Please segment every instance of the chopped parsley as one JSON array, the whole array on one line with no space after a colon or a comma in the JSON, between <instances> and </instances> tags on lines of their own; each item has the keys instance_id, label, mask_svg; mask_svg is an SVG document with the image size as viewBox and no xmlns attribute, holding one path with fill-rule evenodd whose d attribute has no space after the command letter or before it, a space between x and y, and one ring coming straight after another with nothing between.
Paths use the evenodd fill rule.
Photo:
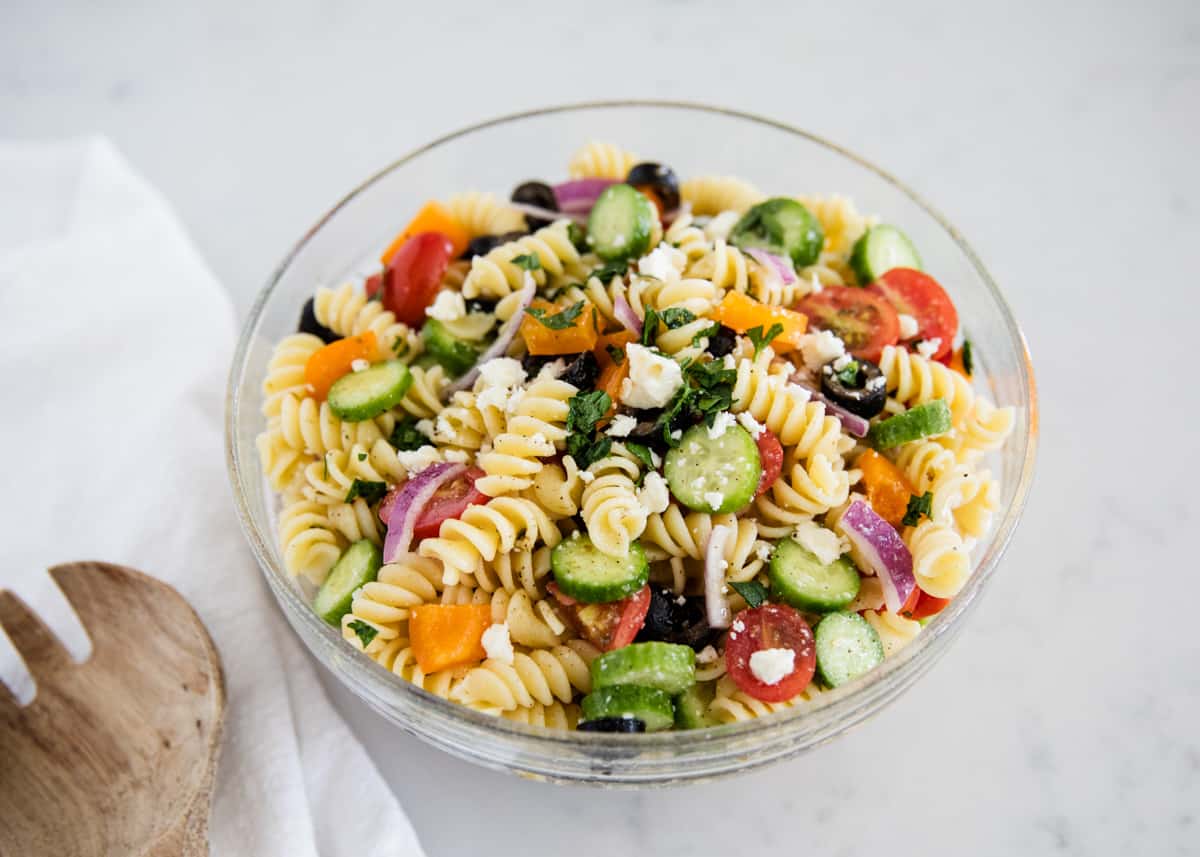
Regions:
<instances>
[{"instance_id":1,"label":"chopped parsley","mask_svg":"<svg viewBox=\"0 0 1200 857\"><path fill-rule=\"evenodd\" d=\"M836 377L846 386L850 388L855 388L859 386L859 381L860 365L856 360L851 360L841 370L836 373Z\"/></svg>"},{"instance_id":2,"label":"chopped parsley","mask_svg":"<svg viewBox=\"0 0 1200 857\"><path fill-rule=\"evenodd\" d=\"M663 411L656 425L661 428L664 440L668 445L674 447L679 442L670 435L676 425L702 420L711 426L717 414L726 411L731 407L733 386L737 376L735 370L725 368L723 362L714 360L700 362L689 359L682 364L684 382Z\"/></svg>"},{"instance_id":3,"label":"chopped parsley","mask_svg":"<svg viewBox=\"0 0 1200 857\"><path fill-rule=\"evenodd\" d=\"M638 459L647 470L654 470L652 451L648 447L642 444L634 442L625 442L624 446L628 452Z\"/></svg>"},{"instance_id":4,"label":"chopped parsley","mask_svg":"<svg viewBox=\"0 0 1200 857\"><path fill-rule=\"evenodd\" d=\"M756 608L762 605L767 599L769 594L767 588L757 581L751 580L744 582L730 582L730 586L745 600L750 608Z\"/></svg>"},{"instance_id":5,"label":"chopped parsley","mask_svg":"<svg viewBox=\"0 0 1200 857\"><path fill-rule=\"evenodd\" d=\"M614 278L624 275L628 270L630 264L629 260L613 260L595 269L590 273L589 277L596 277L606 284Z\"/></svg>"},{"instance_id":6,"label":"chopped parsley","mask_svg":"<svg viewBox=\"0 0 1200 857\"><path fill-rule=\"evenodd\" d=\"M598 424L607 413L613 403L610 396L601 390L577 394L570 399L566 427L569 434L567 440L567 450L581 469L585 469L593 463L609 454L612 444L612 439L606 436L597 436Z\"/></svg>"},{"instance_id":7,"label":"chopped parsley","mask_svg":"<svg viewBox=\"0 0 1200 857\"><path fill-rule=\"evenodd\" d=\"M539 257L535 254L530 253L516 256L510 260L512 264L526 271L533 271L541 269L542 265Z\"/></svg>"},{"instance_id":8,"label":"chopped parsley","mask_svg":"<svg viewBox=\"0 0 1200 857\"><path fill-rule=\"evenodd\" d=\"M360 641L364 649L375 639L378 634L378 629L361 620L355 619L347 624L347 627L354 632Z\"/></svg>"},{"instance_id":9,"label":"chopped parsley","mask_svg":"<svg viewBox=\"0 0 1200 857\"><path fill-rule=\"evenodd\" d=\"M721 326L719 322L714 322L712 326L704 329L693 336L691 344L697 347L703 339L710 339L719 333Z\"/></svg>"},{"instance_id":10,"label":"chopped parsley","mask_svg":"<svg viewBox=\"0 0 1200 857\"><path fill-rule=\"evenodd\" d=\"M905 526L916 526L922 517L928 517L931 510L932 494L928 491L921 495L911 495L907 505L906 512L901 522Z\"/></svg>"},{"instance_id":11,"label":"chopped parsley","mask_svg":"<svg viewBox=\"0 0 1200 857\"><path fill-rule=\"evenodd\" d=\"M624 351L613 344L609 344L605 346L605 348L608 354L615 364L619 366L623 364L625 357Z\"/></svg>"},{"instance_id":12,"label":"chopped parsley","mask_svg":"<svg viewBox=\"0 0 1200 857\"><path fill-rule=\"evenodd\" d=\"M568 237L574 247L581 252L585 252L588 249L586 241L586 231L577 223L572 222L568 224L567 231Z\"/></svg>"},{"instance_id":13,"label":"chopped parsley","mask_svg":"<svg viewBox=\"0 0 1200 857\"><path fill-rule=\"evenodd\" d=\"M381 500L388 490L386 482L355 479L352 484L345 498L345 502L350 503L359 498L366 500L368 504L373 504Z\"/></svg>"},{"instance_id":14,"label":"chopped parsley","mask_svg":"<svg viewBox=\"0 0 1200 857\"><path fill-rule=\"evenodd\" d=\"M583 312L585 301L581 300L553 315L548 315L546 309L531 307L526 309L526 313L537 321L543 326L551 330L563 330L573 326Z\"/></svg>"},{"instance_id":15,"label":"chopped parsley","mask_svg":"<svg viewBox=\"0 0 1200 857\"><path fill-rule=\"evenodd\" d=\"M368 457L366 452L358 452L357 457L358 461L365 461Z\"/></svg>"},{"instance_id":16,"label":"chopped parsley","mask_svg":"<svg viewBox=\"0 0 1200 857\"><path fill-rule=\"evenodd\" d=\"M963 368L968 376L973 375L974 363L972 344L969 340L964 340L961 350L961 355Z\"/></svg>"},{"instance_id":17,"label":"chopped parsley","mask_svg":"<svg viewBox=\"0 0 1200 857\"><path fill-rule=\"evenodd\" d=\"M417 419L413 417L408 417L396 423L389 439L392 446L401 451L412 451L429 444L429 439L416 428Z\"/></svg>"},{"instance_id":18,"label":"chopped parsley","mask_svg":"<svg viewBox=\"0 0 1200 857\"><path fill-rule=\"evenodd\" d=\"M640 340L640 344L646 347L650 347L654 342L657 337L657 332L659 316L656 310L652 308L646 308L643 323L643 329Z\"/></svg>"},{"instance_id":19,"label":"chopped parsley","mask_svg":"<svg viewBox=\"0 0 1200 857\"><path fill-rule=\"evenodd\" d=\"M771 325L764 334L762 325L757 326L746 331L746 335L750 340L754 346L754 353L756 358L762 349L767 346L776 338L783 333L783 325L777 322Z\"/></svg>"},{"instance_id":20,"label":"chopped parsley","mask_svg":"<svg viewBox=\"0 0 1200 857\"><path fill-rule=\"evenodd\" d=\"M696 320L696 315L684 307L672 307L665 310L661 313L661 319L668 329L675 329L692 322Z\"/></svg>"}]
</instances>

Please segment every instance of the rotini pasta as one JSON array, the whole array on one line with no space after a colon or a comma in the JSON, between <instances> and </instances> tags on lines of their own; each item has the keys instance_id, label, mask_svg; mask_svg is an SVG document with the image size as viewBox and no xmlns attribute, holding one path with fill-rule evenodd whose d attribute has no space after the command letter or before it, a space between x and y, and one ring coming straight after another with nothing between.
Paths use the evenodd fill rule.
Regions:
<instances>
[{"instance_id":1,"label":"rotini pasta","mask_svg":"<svg viewBox=\"0 0 1200 857\"><path fill-rule=\"evenodd\" d=\"M733 177L710 176L691 179L681 183L681 194L683 202L690 205L692 213L698 215L715 215L729 210L742 214L751 207L765 199L765 195L749 182Z\"/></svg>"},{"instance_id":2,"label":"rotini pasta","mask_svg":"<svg viewBox=\"0 0 1200 857\"><path fill-rule=\"evenodd\" d=\"M581 514L590 538L600 550L613 556L626 556L632 543L646 527L647 511L638 499L635 482L640 476L640 463L621 446L615 445L610 455L592 464L587 470L589 478L582 493Z\"/></svg>"},{"instance_id":3,"label":"rotini pasta","mask_svg":"<svg viewBox=\"0 0 1200 857\"><path fill-rule=\"evenodd\" d=\"M590 142L572 155L568 164L568 174L572 179L585 178L600 178L624 181L629 172L638 162L637 156L616 145L602 142Z\"/></svg>"},{"instance_id":4,"label":"rotini pasta","mask_svg":"<svg viewBox=\"0 0 1200 857\"><path fill-rule=\"evenodd\" d=\"M579 251L574 247L568 229L570 221L560 220L527 236L502 245L484 256L475 258L462 285L462 294L468 298L486 297L502 298L521 289L526 276L531 276L538 285L543 285L548 277L582 277L584 272ZM514 258L528 255L537 259L537 265L531 269L513 263Z\"/></svg>"},{"instance_id":5,"label":"rotini pasta","mask_svg":"<svg viewBox=\"0 0 1200 857\"><path fill-rule=\"evenodd\" d=\"M499 199L493 193L467 192L452 195L446 202L446 207L454 218L468 233L472 238L485 235L499 235L526 230L524 216L518 211Z\"/></svg>"},{"instance_id":6,"label":"rotini pasta","mask_svg":"<svg viewBox=\"0 0 1200 857\"><path fill-rule=\"evenodd\" d=\"M458 519L447 519L442 523L438 536L420 542L420 555L441 560L445 568L444 582L449 585L458 583L460 579L481 573L481 563L494 561L498 553L531 548L539 541L551 547L557 544L561 536L556 526L539 506L526 499L506 496L493 499L485 505L468 506Z\"/></svg>"},{"instance_id":7,"label":"rotini pasta","mask_svg":"<svg viewBox=\"0 0 1200 857\"><path fill-rule=\"evenodd\" d=\"M384 309L381 301L369 299L364 292L353 283L347 283L335 289L324 287L318 289L314 301L314 311L317 321L340 336L354 336L370 331L375 332L381 351L407 360L417 356L422 351L422 342L417 333L404 324L397 321L394 314Z\"/></svg>"}]
</instances>

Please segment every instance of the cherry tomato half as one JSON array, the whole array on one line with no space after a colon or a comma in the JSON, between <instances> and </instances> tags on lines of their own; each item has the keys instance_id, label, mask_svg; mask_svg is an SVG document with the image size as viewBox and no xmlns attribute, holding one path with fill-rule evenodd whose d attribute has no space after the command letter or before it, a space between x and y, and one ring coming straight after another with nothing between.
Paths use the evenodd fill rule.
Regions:
<instances>
[{"instance_id":1,"label":"cherry tomato half","mask_svg":"<svg viewBox=\"0 0 1200 857\"><path fill-rule=\"evenodd\" d=\"M644 623L651 603L651 592L648 585L637 592L619 601L595 604L585 604L563 594L553 582L546 587L564 608L581 636L604 651L610 651L626 646L633 642Z\"/></svg>"},{"instance_id":2,"label":"cherry tomato half","mask_svg":"<svg viewBox=\"0 0 1200 857\"><path fill-rule=\"evenodd\" d=\"M374 298L382 287L383 276L383 272L381 271L367 277L364 283L365 292L368 298Z\"/></svg>"},{"instance_id":3,"label":"cherry tomato half","mask_svg":"<svg viewBox=\"0 0 1200 857\"><path fill-rule=\"evenodd\" d=\"M756 492L756 496L763 494L773 485L780 475L782 469L783 455L783 449L779 438L768 429L764 428L759 435L756 441L762 465L762 475Z\"/></svg>"},{"instance_id":4,"label":"cherry tomato half","mask_svg":"<svg viewBox=\"0 0 1200 857\"><path fill-rule=\"evenodd\" d=\"M804 690L813 678L816 662L814 637L811 628L795 609L782 604L766 604L759 607L741 611L736 615L727 639L725 655L728 674L741 690L757 699L767 702L781 702L791 699ZM794 670L775 684L766 684L755 676L750 667L750 658L756 651L786 647L794 652Z\"/></svg>"},{"instance_id":5,"label":"cherry tomato half","mask_svg":"<svg viewBox=\"0 0 1200 857\"><path fill-rule=\"evenodd\" d=\"M958 326L958 318L956 308L946 292L932 277L918 270L907 268L895 268L888 271L867 288L868 292L876 293L887 300L897 312L912 316L919 324L916 339L925 340L940 339L940 344L933 358L940 359L951 353Z\"/></svg>"},{"instance_id":6,"label":"cherry tomato half","mask_svg":"<svg viewBox=\"0 0 1200 857\"><path fill-rule=\"evenodd\" d=\"M897 312L885 297L868 289L828 286L818 293L807 297L797 305L797 309L807 315L812 327L831 331L843 340L848 351L855 357L877 363L885 346L897 344L899 336L899 322Z\"/></svg>"},{"instance_id":7,"label":"cherry tomato half","mask_svg":"<svg viewBox=\"0 0 1200 857\"><path fill-rule=\"evenodd\" d=\"M940 612L950 603L950 599L934 597L916 588L913 592L918 593L915 605L911 606L907 604L901 609L901 615L914 620L918 620L935 615Z\"/></svg>"},{"instance_id":8,"label":"cherry tomato half","mask_svg":"<svg viewBox=\"0 0 1200 857\"><path fill-rule=\"evenodd\" d=\"M459 518L469 505L486 503L490 498L475 488L475 482L486 474L478 468L470 468L462 476L440 486L425 506L414 525L414 541L437 536L443 520ZM383 506L379 512L383 517Z\"/></svg>"},{"instance_id":9,"label":"cherry tomato half","mask_svg":"<svg viewBox=\"0 0 1200 857\"><path fill-rule=\"evenodd\" d=\"M398 320L412 327L418 327L424 322L426 309L434 299L453 255L454 245L448 237L438 232L424 232L409 238L389 261L383 275L383 306L394 314Z\"/></svg>"}]
</instances>

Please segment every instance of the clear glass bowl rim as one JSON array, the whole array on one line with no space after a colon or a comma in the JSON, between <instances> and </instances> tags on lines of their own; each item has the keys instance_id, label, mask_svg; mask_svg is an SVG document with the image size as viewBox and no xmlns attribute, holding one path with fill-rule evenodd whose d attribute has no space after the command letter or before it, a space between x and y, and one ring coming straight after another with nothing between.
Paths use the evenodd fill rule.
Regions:
<instances>
[{"instance_id":1,"label":"clear glass bowl rim","mask_svg":"<svg viewBox=\"0 0 1200 857\"><path fill-rule=\"evenodd\" d=\"M1032 483L1037 445L1038 405L1031 359L1025 338L1006 300L973 249L952 224L911 188L870 161L817 135L782 122L739 110L686 101L640 99L591 101L558 105L504 115L453 131L411 151L376 172L344 196L301 237L275 269L254 302L240 334L229 375L226 399L226 464L241 525L262 572L291 622L298 622L332 646L345 646L339 631L322 622L287 581L288 574L273 563L267 543L274 536L262 530L239 483L245 467L252 467L257 478L258 459L244 461L236 443L238 425L243 418L240 391L253 338L265 306L295 257L333 216L383 177L442 144L495 126L558 113L612 109L682 110L721 115L789 133L830 150L878 176L919 206L944 229L967 259L1000 308L1003 324L1023 358L1018 381L1027 398L1012 441L1026 443L1013 500L996 523L987 556L960 595L930 622L914 642L860 680L824 693L808 705L759 718L702 730L623 735L574 732L520 724L469 709L422 690L366 658L351 658L342 666L362 682L390 684L397 695L408 696L459 727L459 740L510 739L521 744L514 752L531 753L550 761L562 746L596 751L597 758L620 769L619 747L635 753L660 751L700 755L734 739L757 736L764 745L776 744L820 713L826 717L841 715L841 727L823 732L812 744L787 748L764 758L746 758L744 747L737 750L745 769L771 762L833 738L876 712L918 678L945 649L993 575L1019 521ZM476 753L406 727L412 733L466 759L501 768L505 753ZM554 777L601 780L556 772L550 767L516 765L517 769ZM710 775L683 771L681 777L617 778L606 782L668 781ZM347 676L335 670L340 680L347 683Z\"/></svg>"}]
</instances>

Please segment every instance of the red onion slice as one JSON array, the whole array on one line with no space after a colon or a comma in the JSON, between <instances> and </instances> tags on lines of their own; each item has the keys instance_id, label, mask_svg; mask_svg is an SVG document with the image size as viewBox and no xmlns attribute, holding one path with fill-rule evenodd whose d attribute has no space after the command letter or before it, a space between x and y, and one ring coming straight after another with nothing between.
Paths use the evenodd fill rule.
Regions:
<instances>
[{"instance_id":1,"label":"red onion slice","mask_svg":"<svg viewBox=\"0 0 1200 857\"><path fill-rule=\"evenodd\" d=\"M640 338L643 330L643 324L642 320L638 318L631 306L623 295L619 295L614 301L613 308L614 315L619 322L628 330Z\"/></svg>"},{"instance_id":2,"label":"red onion slice","mask_svg":"<svg viewBox=\"0 0 1200 857\"><path fill-rule=\"evenodd\" d=\"M898 532L872 509L869 504L861 500L854 500L840 519L840 527L855 548L855 558L874 571L882 585L885 605L890 612L898 614L916 587L911 554Z\"/></svg>"},{"instance_id":3,"label":"red onion slice","mask_svg":"<svg viewBox=\"0 0 1200 857\"><path fill-rule=\"evenodd\" d=\"M533 205L523 203L509 202L508 206L524 214L545 220L555 221L564 219L568 219L579 224L585 224L587 220L587 213L552 210Z\"/></svg>"},{"instance_id":4,"label":"red onion slice","mask_svg":"<svg viewBox=\"0 0 1200 857\"><path fill-rule=\"evenodd\" d=\"M424 508L440 486L466 472L466 464L438 463L428 467L408 480L392 504L387 521L387 534L383 550L383 561L390 564L399 556L409 552L412 542L415 524Z\"/></svg>"},{"instance_id":5,"label":"red onion slice","mask_svg":"<svg viewBox=\"0 0 1200 857\"><path fill-rule=\"evenodd\" d=\"M526 310L533 301L537 286L531 275L526 271L525 281L516 310L500 331L495 341L480 357L474 367L447 387L443 394L443 399L448 399L454 392L471 388L479 374L479 367L490 360L506 354L507 350L517 333Z\"/></svg>"},{"instance_id":6,"label":"red onion slice","mask_svg":"<svg viewBox=\"0 0 1200 857\"><path fill-rule=\"evenodd\" d=\"M727 562L724 557L725 545L733 529L725 525L717 525L712 528L705 550L704 583L705 600L708 624L713 628L729 628L731 616L729 605L724 593Z\"/></svg>"},{"instance_id":7,"label":"red onion slice","mask_svg":"<svg viewBox=\"0 0 1200 857\"><path fill-rule=\"evenodd\" d=\"M556 199L561 210L577 213L588 213L601 193L616 182L610 179L587 178L564 182L553 187Z\"/></svg>"},{"instance_id":8,"label":"red onion slice","mask_svg":"<svg viewBox=\"0 0 1200 857\"><path fill-rule=\"evenodd\" d=\"M774 270L780 277L784 285L789 285L796 282L797 280L791 261L780 256L768 252L760 248L748 248L745 252L761 264Z\"/></svg>"},{"instance_id":9,"label":"red onion slice","mask_svg":"<svg viewBox=\"0 0 1200 857\"><path fill-rule=\"evenodd\" d=\"M813 398L822 403L831 414L840 420L844 429L850 434L858 438L866 437L870 428L870 424L868 420L847 410L833 401L816 388L803 375L795 374L789 380L808 391Z\"/></svg>"}]
</instances>

